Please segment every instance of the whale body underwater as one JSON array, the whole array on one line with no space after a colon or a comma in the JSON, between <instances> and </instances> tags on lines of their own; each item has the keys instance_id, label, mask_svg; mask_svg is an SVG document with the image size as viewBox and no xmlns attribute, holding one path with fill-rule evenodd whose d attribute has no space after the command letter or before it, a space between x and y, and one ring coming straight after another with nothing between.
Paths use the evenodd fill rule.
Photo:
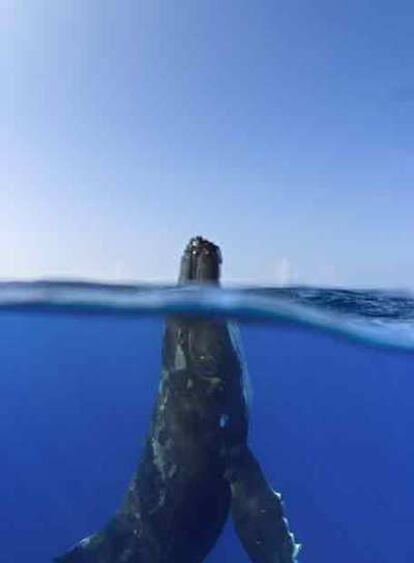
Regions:
<instances>
[{"instance_id":1,"label":"whale body underwater","mask_svg":"<svg viewBox=\"0 0 414 563\"><path fill-rule=\"evenodd\" d=\"M242 358L232 325L223 319L180 317L169 316L166 320L163 338L161 380L143 453L119 509L102 530L82 540L66 553L54 559L61 563L198 563L204 561L218 539L230 511L239 540L250 560L255 563L295 563L299 547L289 529L280 495L272 490L248 445L248 412ZM188 242L181 261L179 284L194 283L219 284L221 256L219 247L199 236Z\"/></svg>"}]
</instances>

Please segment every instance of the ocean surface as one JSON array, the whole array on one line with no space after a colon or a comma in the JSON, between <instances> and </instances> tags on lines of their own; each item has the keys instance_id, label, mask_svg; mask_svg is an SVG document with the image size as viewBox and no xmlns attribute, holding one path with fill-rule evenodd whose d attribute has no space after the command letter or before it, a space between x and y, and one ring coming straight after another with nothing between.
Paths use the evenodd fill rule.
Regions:
<instances>
[{"instance_id":1,"label":"ocean surface","mask_svg":"<svg viewBox=\"0 0 414 563\"><path fill-rule=\"evenodd\" d=\"M358 291L300 287L282 288L213 289L42 282L38 283L0 283L0 530L2 563L47 563L77 541L102 527L118 506L137 463L143 445L158 384L163 317L170 313L223 316L238 321L252 389L250 443L273 487L283 495L290 526L302 546L299 563L410 563L414 561L414 297L410 292ZM208 558L208 563L248 563L230 523Z\"/></svg>"}]
</instances>

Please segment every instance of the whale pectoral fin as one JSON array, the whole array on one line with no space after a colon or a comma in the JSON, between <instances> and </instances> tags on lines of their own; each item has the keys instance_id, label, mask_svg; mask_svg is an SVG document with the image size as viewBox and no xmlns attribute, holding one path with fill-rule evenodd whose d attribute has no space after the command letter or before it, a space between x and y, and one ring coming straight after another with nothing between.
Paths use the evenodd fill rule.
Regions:
<instances>
[{"instance_id":1,"label":"whale pectoral fin","mask_svg":"<svg viewBox=\"0 0 414 563\"><path fill-rule=\"evenodd\" d=\"M232 496L231 501L231 512L236 531L241 542L250 559L254 563L294 563L300 548L289 529L287 520L284 514L281 496L271 489L256 459L246 446L230 457L227 475L230 483Z\"/></svg>"}]
</instances>

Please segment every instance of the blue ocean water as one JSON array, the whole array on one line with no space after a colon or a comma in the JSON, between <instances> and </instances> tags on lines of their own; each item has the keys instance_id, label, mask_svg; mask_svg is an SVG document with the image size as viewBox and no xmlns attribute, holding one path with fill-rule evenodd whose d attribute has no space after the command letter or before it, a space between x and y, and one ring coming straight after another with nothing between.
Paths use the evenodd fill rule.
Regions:
<instances>
[{"instance_id":1,"label":"blue ocean water","mask_svg":"<svg viewBox=\"0 0 414 563\"><path fill-rule=\"evenodd\" d=\"M62 284L5 284L0 287L0 354L2 375L0 379L0 513L1 561L5 563L47 563L75 542L100 528L117 508L136 465L144 441L158 384L163 314L173 311L224 314L239 320L244 352L253 388L250 442L271 484L283 494L291 528L303 546L299 561L303 563L408 563L414 560L413 522L414 429L413 302L411 295L374 292L354 292L298 288L289 290L203 291L195 288L185 294L173 289L135 288ZM208 563L247 562L230 522L208 560Z\"/></svg>"}]
</instances>

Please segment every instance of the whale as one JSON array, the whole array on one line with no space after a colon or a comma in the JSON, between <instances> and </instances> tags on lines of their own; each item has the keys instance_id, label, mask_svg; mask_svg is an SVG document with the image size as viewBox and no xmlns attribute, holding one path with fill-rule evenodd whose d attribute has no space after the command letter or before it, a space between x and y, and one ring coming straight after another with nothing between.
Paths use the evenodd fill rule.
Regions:
<instances>
[{"instance_id":1,"label":"whale","mask_svg":"<svg viewBox=\"0 0 414 563\"><path fill-rule=\"evenodd\" d=\"M103 529L83 539L53 561L63 563L198 563L204 561L213 548L230 513L237 534L249 560L255 563L295 563L300 547L289 528L281 496L271 488L248 443L249 412L244 363L233 326L226 319L210 317L194 317L188 314L166 317L163 335L160 383L143 451L129 485L117 511ZM181 257L178 285L219 285L222 260L220 247L198 235L189 241Z\"/></svg>"}]
</instances>

